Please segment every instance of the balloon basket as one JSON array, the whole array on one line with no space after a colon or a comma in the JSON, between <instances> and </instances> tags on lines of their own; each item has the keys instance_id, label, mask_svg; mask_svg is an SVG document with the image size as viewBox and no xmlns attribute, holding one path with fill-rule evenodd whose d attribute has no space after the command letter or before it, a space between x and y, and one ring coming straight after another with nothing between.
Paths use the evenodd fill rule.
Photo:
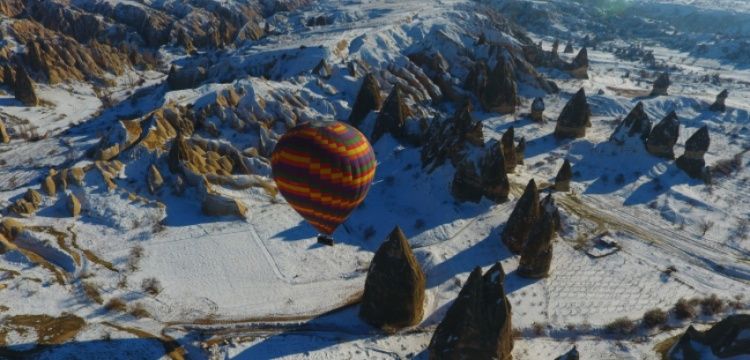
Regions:
<instances>
[{"instance_id":1,"label":"balloon basket","mask_svg":"<svg viewBox=\"0 0 750 360\"><path fill-rule=\"evenodd\" d=\"M333 246L334 244L334 240L332 236L328 235L320 234L317 238L317 242L328 246Z\"/></svg>"}]
</instances>

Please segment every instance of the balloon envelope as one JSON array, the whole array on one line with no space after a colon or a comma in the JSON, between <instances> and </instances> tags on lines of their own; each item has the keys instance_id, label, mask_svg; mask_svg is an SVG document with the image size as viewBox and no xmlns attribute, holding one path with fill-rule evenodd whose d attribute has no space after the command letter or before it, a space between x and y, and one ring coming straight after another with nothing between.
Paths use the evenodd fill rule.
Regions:
<instances>
[{"instance_id":1,"label":"balloon envelope","mask_svg":"<svg viewBox=\"0 0 750 360\"><path fill-rule=\"evenodd\" d=\"M304 123L287 131L278 142L272 154L272 174L280 192L291 206L314 227L323 234L331 235L335 230L365 198L375 174L376 160L371 146L364 135L350 125L339 122L325 122L316 124Z\"/></svg>"}]
</instances>

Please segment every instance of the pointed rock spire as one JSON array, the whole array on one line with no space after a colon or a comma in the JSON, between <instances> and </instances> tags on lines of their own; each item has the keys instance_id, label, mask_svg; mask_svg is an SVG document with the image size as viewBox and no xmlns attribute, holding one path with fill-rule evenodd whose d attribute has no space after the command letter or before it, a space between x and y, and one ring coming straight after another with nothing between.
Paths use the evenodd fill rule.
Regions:
<instances>
[{"instance_id":1,"label":"pointed rock spire","mask_svg":"<svg viewBox=\"0 0 750 360\"><path fill-rule=\"evenodd\" d=\"M555 178L555 183L554 187L556 191L566 192L570 190L570 182L573 175L570 162L566 159L565 159Z\"/></svg>"},{"instance_id":2,"label":"pointed rock spire","mask_svg":"<svg viewBox=\"0 0 750 360\"><path fill-rule=\"evenodd\" d=\"M639 101L626 117L618 124L615 130L610 137L610 140L620 145L624 145L628 138L636 136L645 144L650 133L652 124L650 119L644 110L644 106L642 102Z\"/></svg>"},{"instance_id":3,"label":"pointed rock spire","mask_svg":"<svg viewBox=\"0 0 750 360\"><path fill-rule=\"evenodd\" d=\"M514 173L517 162L516 152L515 148L514 139L514 127L510 126L504 133L501 138L502 150L505 160L505 167L507 173Z\"/></svg>"},{"instance_id":4,"label":"pointed rock spire","mask_svg":"<svg viewBox=\"0 0 750 360\"><path fill-rule=\"evenodd\" d=\"M81 210L81 206L80 202L76 196L72 193L71 192L68 196L68 203L67 205L69 210L72 217L78 217L80 214Z\"/></svg>"},{"instance_id":5,"label":"pointed rock spire","mask_svg":"<svg viewBox=\"0 0 750 360\"><path fill-rule=\"evenodd\" d=\"M451 186L452 195L460 202L468 201L476 203L480 201L483 194L482 179L477 172L474 162L468 159L464 159L458 166L454 175Z\"/></svg>"},{"instance_id":6,"label":"pointed rock spire","mask_svg":"<svg viewBox=\"0 0 750 360\"><path fill-rule=\"evenodd\" d=\"M569 39L564 49L563 53L568 54L572 54L574 51L572 43Z\"/></svg>"},{"instance_id":7,"label":"pointed rock spire","mask_svg":"<svg viewBox=\"0 0 750 360\"><path fill-rule=\"evenodd\" d=\"M589 65L588 56L586 47L583 47L574 59L569 66L569 72L574 78L581 79L588 79L589 77L587 73Z\"/></svg>"},{"instance_id":8,"label":"pointed rock spire","mask_svg":"<svg viewBox=\"0 0 750 360\"><path fill-rule=\"evenodd\" d=\"M380 86L373 73L368 73L364 78L356 99L352 107L351 113L349 117L348 122L357 127L361 124L362 121L371 111L380 109L383 101L380 92Z\"/></svg>"},{"instance_id":9,"label":"pointed rock spire","mask_svg":"<svg viewBox=\"0 0 750 360\"><path fill-rule=\"evenodd\" d=\"M39 105L39 100L35 91L35 87L33 82L25 70L23 66L17 66L15 70L14 90L15 98L21 102L26 106L35 106Z\"/></svg>"},{"instance_id":10,"label":"pointed rock spire","mask_svg":"<svg viewBox=\"0 0 750 360\"><path fill-rule=\"evenodd\" d=\"M518 165L522 165L524 164L525 154L526 142L525 137L522 137L516 146L515 150L516 160Z\"/></svg>"},{"instance_id":11,"label":"pointed rock spire","mask_svg":"<svg viewBox=\"0 0 750 360\"><path fill-rule=\"evenodd\" d=\"M515 112L515 108L520 102L518 97L515 77L512 65L503 55L497 56L497 63L495 67L489 75L488 80L481 92L477 93L481 103L485 110L506 114Z\"/></svg>"},{"instance_id":12,"label":"pointed rock spire","mask_svg":"<svg viewBox=\"0 0 750 360\"><path fill-rule=\"evenodd\" d=\"M507 201L510 189L510 185L506 171L506 160L503 154L502 145L500 142L494 141L487 149L480 163L482 190L484 196L497 203L501 203Z\"/></svg>"},{"instance_id":13,"label":"pointed rock spire","mask_svg":"<svg viewBox=\"0 0 750 360\"><path fill-rule=\"evenodd\" d=\"M317 75L322 78L327 79L332 75L332 70L331 66L327 63L325 59L321 59L321 60L313 69L313 73Z\"/></svg>"},{"instance_id":14,"label":"pointed rock spire","mask_svg":"<svg viewBox=\"0 0 750 360\"><path fill-rule=\"evenodd\" d=\"M512 360L511 352L513 348L513 343L511 317L511 306L503 289L505 274L500 263L497 263L483 275L480 267L476 267L470 275L458 296L435 331L428 348L430 359L487 359Z\"/></svg>"},{"instance_id":15,"label":"pointed rock spire","mask_svg":"<svg viewBox=\"0 0 750 360\"><path fill-rule=\"evenodd\" d=\"M556 358L555 360L579 360L580 356L576 346L574 346L571 350L564 354Z\"/></svg>"},{"instance_id":16,"label":"pointed rock spire","mask_svg":"<svg viewBox=\"0 0 750 360\"><path fill-rule=\"evenodd\" d=\"M407 239L400 227L396 226L376 252L368 270L359 316L368 323L389 332L418 324L423 316L423 305L425 297L425 277L419 264L413 254Z\"/></svg>"},{"instance_id":17,"label":"pointed rock spire","mask_svg":"<svg viewBox=\"0 0 750 360\"><path fill-rule=\"evenodd\" d=\"M560 139L567 138L577 138L584 137L587 125L590 124L590 110L584 89L582 87L569 101L565 106L557 120L556 128L554 133L556 137Z\"/></svg>"},{"instance_id":18,"label":"pointed rock spire","mask_svg":"<svg viewBox=\"0 0 750 360\"><path fill-rule=\"evenodd\" d=\"M503 243L514 253L520 253L526 241L534 223L536 222L540 215L539 200L539 194L535 182L532 178L527 185L522 196L518 201L507 222L502 232L501 237Z\"/></svg>"},{"instance_id":19,"label":"pointed rock spire","mask_svg":"<svg viewBox=\"0 0 750 360\"><path fill-rule=\"evenodd\" d=\"M559 46L560 44L559 39L555 39L552 45L551 54L553 57L557 57L559 56L558 54Z\"/></svg>"},{"instance_id":20,"label":"pointed rock spire","mask_svg":"<svg viewBox=\"0 0 750 360\"><path fill-rule=\"evenodd\" d=\"M147 183L149 191L152 194L156 193L163 185L164 181L157 167L153 164L151 164L148 171L147 178Z\"/></svg>"},{"instance_id":21,"label":"pointed rock spire","mask_svg":"<svg viewBox=\"0 0 750 360\"><path fill-rule=\"evenodd\" d=\"M10 138L7 132L7 130L5 124L2 122L0 122L0 143L8 143L10 142Z\"/></svg>"},{"instance_id":22,"label":"pointed rock spire","mask_svg":"<svg viewBox=\"0 0 750 360\"><path fill-rule=\"evenodd\" d=\"M653 155L665 158L672 159L674 158L674 153L673 148L677 141L679 136L679 129L680 125L679 120L675 112L673 110L653 128L648 137L646 145L647 151Z\"/></svg>"},{"instance_id":23,"label":"pointed rock spire","mask_svg":"<svg viewBox=\"0 0 750 360\"><path fill-rule=\"evenodd\" d=\"M536 121L537 122L544 122L544 120L543 113L545 109L545 105L543 99L540 97L538 97L533 100L531 107L531 112L530 112L532 120Z\"/></svg>"},{"instance_id":24,"label":"pointed rock spire","mask_svg":"<svg viewBox=\"0 0 750 360\"><path fill-rule=\"evenodd\" d=\"M407 118L411 116L411 111L406 103L401 86L397 84L393 88L391 92L384 102L376 121L372 136L372 142L375 143L386 133L391 133L396 139L412 142L419 142L419 134L409 134L407 127Z\"/></svg>"},{"instance_id":25,"label":"pointed rock spire","mask_svg":"<svg viewBox=\"0 0 750 360\"><path fill-rule=\"evenodd\" d=\"M676 160L676 165L688 174L691 178L703 178L705 166L704 154L708 150L710 143L709 132L707 126L703 126L697 131L686 141L684 154Z\"/></svg>"},{"instance_id":26,"label":"pointed rock spire","mask_svg":"<svg viewBox=\"0 0 750 360\"><path fill-rule=\"evenodd\" d=\"M651 96L657 96L668 95L668 89L671 84L670 78L668 72L662 72L653 84L652 93L651 91Z\"/></svg>"},{"instance_id":27,"label":"pointed rock spire","mask_svg":"<svg viewBox=\"0 0 750 360\"><path fill-rule=\"evenodd\" d=\"M532 278L540 278L548 276L552 258L552 239L554 238L555 230L554 220L549 213L542 211L539 218L534 224L525 243L521 252L521 256L517 274L523 277Z\"/></svg>"},{"instance_id":28,"label":"pointed rock spire","mask_svg":"<svg viewBox=\"0 0 750 360\"><path fill-rule=\"evenodd\" d=\"M725 112L726 110L725 100L727 99L729 95L728 90L724 89L723 91L718 94L717 94L715 102L710 106L710 110L712 111L719 112Z\"/></svg>"}]
</instances>

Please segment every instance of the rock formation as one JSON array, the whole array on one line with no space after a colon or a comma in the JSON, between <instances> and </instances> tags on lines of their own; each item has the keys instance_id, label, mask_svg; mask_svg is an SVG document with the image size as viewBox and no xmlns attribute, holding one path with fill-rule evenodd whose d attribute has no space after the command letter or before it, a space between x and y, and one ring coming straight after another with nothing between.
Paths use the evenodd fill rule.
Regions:
<instances>
[{"instance_id":1,"label":"rock formation","mask_svg":"<svg viewBox=\"0 0 750 360\"><path fill-rule=\"evenodd\" d=\"M553 198L552 193L548 193L545 197L540 203L540 211L545 213L549 215L552 221L554 228L554 232L559 232L562 228L561 217L559 209Z\"/></svg>"},{"instance_id":2,"label":"rock formation","mask_svg":"<svg viewBox=\"0 0 750 360\"><path fill-rule=\"evenodd\" d=\"M41 194L37 191L33 189L29 188L25 194L24 195L24 199L29 202L33 204L34 206L38 206L41 204L42 198Z\"/></svg>"},{"instance_id":3,"label":"rock formation","mask_svg":"<svg viewBox=\"0 0 750 360\"><path fill-rule=\"evenodd\" d=\"M579 360L580 356L576 346L574 346L571 350L564 354L556 358L555 360Z\"/></svg>"},{"instance_id":4,"label":"rock formation","mask_svg":"<svg viewBox=\"0 0 750 360\"><path fill-rule=\"evenodd\" d=\"M554 187L556 191L566 192L570 190L570 182L573 175L570 162L566 158L563 164L559 170L555 178L555 183Z\"/></svg>"},{"instance_id":5,"label":"rock formation","mask_svg":"<svg viewBox=\"0 0 750 360\"><path fill-rule=\"evenodd\" d=\"M361 86L352 108L348 121L350 123L356 127L359 127L363 119L372 111L380 109L383 101L380 92L380 86L373 73L368 73L364 78Z\"/></svg>"},{"instance_id":6,"label":"rock formation","mask_svg":"<svg viewBox=\"0 0 750 360\"><path fill-rule=\"evenodd\" d=\"M725 101L728 96L729 95L728 90L725 89L716 96L716 99L714 103L710 106L710 110L712 111L719 112L725 112L726 108Z\"/></svg>"},{"instance_id":7,"label":"rock formation","mask_svg":"<svg viewBox=\"0 0 750 360\"><path fill-rule=\"evenodd\" d=\"M707 126L703 126L697 131L686 141L684 154L676 159L676 165L688 174L691 178L704 179L704 174L705 164L704 155L708 149L710 144L709 132Z\"/></svg>"},{"instance_id":8,"label":"rock formation","mask_svg":"<svg viewBox=\"0 0 750 360\"><path fill-rule=\"evenodd\" d=\"M373 143L377 142L385 133L389 133L395 138L415 145L419 144L421 136L419 129L412 129L407 122L412 112L406 104L402 88L398 84L393 87L391 92L384 102L376 120L374 129L371 137Z\"/></svg>"},{"instance_id":9,"label":"rock formation","mask_svg":"<svg viewBox=\"0 0 750 360\"><path fill-rule=\"evenodd\" d=\"M55 196L57 192L56 184L54 178L54 177L57 173L53 170L50 170L50 172L48 175L42 182L41 189L49 196Z\"/></svg>"},{"instance_id":10,"label":"rock formation","mask_svg":"<svg viewBox=\"0 0 750 360\"><path fill-rule=\"evenodd\" d=\"M69 210L72 217L78 217L80 214L81 210L81 206L80 202L76 196L72 193L71 192L68 196L68 201L67 205L68 209Z\"/></svg>"},{"instance_id":11,"label":"rock formation","mask_svg":"<svg viewBox=\"0 0 750 360\"><path fill-rule=\"evenodd\" d=\"M486 79L486 83L478 83L477 94L483 107L487 111L499 112L503 114L514 113L516 107L520 102L518 97L516 81L513 68L511 62L502 55L497 57L497 63L495 67Z\"/></svg>"},{"instance_id":12,"label":"rock formation","mask_svg":"<svg viewBox=\"0 0 750 360\"><path fill-rule=\"evenodd\" d=\"M163 185L164 181L159 171L153 163L148 170L147 179L147 183L149 191L152 194L156 193Z\"/></svg>"},{"instance_id":13,"label":"rock formation","mask_svg":"<svg viewBox=\"0 0 750 360\"><path fill-rule=\"evenodd\" d=\"M526 142L525 137L522 137L519 141L517 145L516 144L515 152L517 164L520 165L524 164L525 154Z\"/></svg>"},{"instance_id":14,"label":"rock formation","mask_svg":"<svg viewBox=\"0 0 750 360\"><path fill-rule=\"evenodd\" d=\"M472 145L478 147L483 147L484 141L482 123L473 119L471 115L471 106L468 102L461 106L457 111L450 119L442 120L436 119L432 121L426 131L424 136L425 142L422 147L421 154L421 158L422 166L430 171L442 165L448 158L455 167L464 159L465 150L468 145Z\"/></svg>"},{"instance_id":15,"label":"rock formation","mask_svg":"<svg viewBox=\"0 0 750 360\"><path fill-rule=\"evenodd\" d=\"M569 66L568 72L575 78L580 79L587 79L589 78L587 73L589 65L588 57L587 52L587 48L583 47L574 59Z\"/></svg>"},{"instance_id":16,"label":"rock formation","mask_svg":"<svg viewBox=\"0 0 750 360\"><path fill-rule=\"evenodd\" d=\"M313 69L313 73L317 75L322 78L327 79L332 75L332 71L333 71L331 67L325 60L326 59L321 59L321 60Z\"/></svg>"},{"instance_id":17,"label":"rock formation","mask_svg":"<svg viewBox=\"0 0 750 360\"><path fill-rule=\"evenodd\" d=\"M668 89L671 83L668 72L663 72L659 76L653 84L653 87L651 92L651 96L659 96L668 95Z\"/></svg>"},{"instance_id":18,"label":"rock formation","mask_svg":"<svg viewBox=\"0 0 750 360\"><path fill-rule=\"evenodd\" d=\"M517 162L516 152L514 140L514 127L510 126L504 133L501 138L502 149L505 161L505 167L507 173L514 173Z\"/></svg>"},{"instance_id":19,"label":"rock formation","mask_svg":"<svg viewBox=\"0 0 750 360\"><path fill-rule=\"evenodd\" d=\"M466 159L457 166L451 185L451 192L455 199L461 202L467 201L476 203L480 201L483 195L482 179L477 172L476 167L473 161Z\"/></svg>"},{"instance_id":20,"label":"rock formation","mask_svg":"<svg viewBox=\"0 0 750 360\"><path fill-rule=\"evenodd\" d=\"M507 201L510 187L506 171L506 161L503 154L504 153L502 143L495 141L487 148L485 153L480 161L481 187L481 193L486 197L492 201L499 203Z\"/></svg>"},{"instance_id":21,"label":"rock formation","mask_svg":"<svg viewBox=\"0 0 750 360\"><path fill-rule=\"evenodd\" d=\"M638 102L637 104L625 118L619 123L610 137L610 140L620 145L623 145L627 142L628 138L637 137L645 144L651 131L652 124L650 119L644 110L644 106L642 102Z\"/></svg>"},{"instance_id":22,"label":"rock formation","mask_svg":"<svg viewBox=\"0 0 750 360\"><path fill-rule=\"evenodd\" d=\"M0 234L4 235L8 240L13 241L23 230L24 232L25 226L21 222L12 218L5 217L0 222Z\"/></svg>"},{"instance_id":23,"label":"rock formation","mask_svg":"<svg viewBox=\"0 0 750 360\"><path fill-rule=\"evenodd\" d=\"M559 56L558 52L560 43L559 40L560 39L555 39L552 45L551 52L550 52L552 57L557 57Z\"/></svg>"},{"instance_id":24,"label":"rock formation","mask_svg":"<svg viewBox=\"0 0 750 360\"><path fill-rule=\"evenodd\" d=\"M534 180L532 178L527 185L522 196L518 201L507 222L502 232L501 237L502 242L514 253L520 253L522 250L534 223L539 219L540 213L540 203L538 190Z\"/></svg>"},{"instance_id":25,"label":"rock formation","mask_svg":"<svg viewBox=\"0 0 750 360\"><path fill-rule=\"evenodd\" d=\"M572 54L574 51L573 46L571 41L569 40L566 44L565 48L564 49L563 53L568 54Z\"/></svg>"},{"instance_id":26,"label":"rock formation","mask_svg":"<svg viewBox=\"0 0 750 360\"><path fill-rule=\"evenodd\" d=\"M582 87L569 101L565 106L558 118L554 134L558 139L571 138L579 138L585 136L586 128L590 123L590 110L584 89Z\"/></svg>"},{"instance_id":27,"label":"rock formation","mask_svg":"<svg viewBox=\"0 0 750 360\"><path fill-rule=\"evenodd\" d=\"M207 79L208 75L206 69L200 66L192 67L185 66L187 67L178 68L172 65L168 74L167 83L171 90L177 90L194 88Z\"/></svg>"},{"instance_id":28,"label":"rock formation","mask_svg":"<svg viewBox=\"0 0 750 360\"><path fill-rule=\"evenodd\" d=\"M38 210L38 206L40 205L42 200L41 196L37 191L29 188L22 198L17 199L14 203L9 206L8 210L20 216L29 216L34 214Z\"/></svg>"},{"instance_id":29,"label":"rock formation","mask_svg":"<svg viewBox=\"0 0 750 360\"><path fill-rule=\"evenodd\" d=\"M359 315L363 320L372 325L389 332L418 324L423 316L423 308L425 297L425 277L419 264L413 254L407 239L400 227L396 226L376 252L370 264L367 275Z\"/></svg>"},{"instance_id":30,"label":"rock formation","mask_svg":"<svg viewBox=\"0 0 750 360\"><path fill-rule=\"evenodd\" d=\"M542 210L539 218L534 224L525 243L521 252L521 256L519 266L517 272L519 276L530 278L542 278L548 275L552 259L552 240L556 232L554 221L550 213Z\"/></svg>"},{"instance_id":31,"label":"rock formation","mask_svg":"<svg viewBox=\"0 0 750 360\"><path fill-rule=\"evenodd\" d=\"M513 346L511 319L511 306L503 290L505 274L500 263L497 263L482 276L482 270L478 267L473 270L456 299L435 331L428 348L429 358L433 360L485 359L512 360L511 353Z\"/></svg>"},{"instance_id":32,"label":"rock formation","mask_svg":"<svg viewBox=\"0 0 750 360\"><path fill-rule=\"evenodd\" d=\"M533 100L531 107L531 119L537 122L544 122L544 118L543 113L545 109L545 105L543 99L540 97L538 97Z\"/></svg>"},{"instance_id":33,"label":"rock formation","mask_svg":"<svg viewBox=\"0 0 750 360\"><path fill-rule=\"evenodd\" d=\"M7 130L5 124L2 122L0 122L0 142L3 143L8 143L10 142L10 138L7 132Z\"/></svg>"},{"instance_id":34,"label":"rock formation","mask_svg":"<svg viewBox=\"0 0 750 360\"><path fill-rule=\"evenodd\" d=\"M708 357L724 359L745 358L750 356L750 339L747 335L750 331L750 315L746 314L731 315L717 323L708 330L701 332L690 326L668 353L667 358L671 360L700 360Z\"/></svg>"},{"instance_id":35,"label":"rock formation","mask_svg":"<svg viewBox=\"0 0 750 360\"><path fill-rule=\"evenodd\" d=\"M202 203L202 210L204 214L211 216L236 216L244 219L247 209L241 202L235 199L217 194L211 193L207 193Z\"/></svg>"},{"instance_id":36,"label":"rock formation","mask_svg":"<svg viewBox=\"0 0 750 360\"><path fill-rule=\"evenodd\" d=\"M21 102L26 106L35 106L39 105L39 100L36 94L34 84L23 66L17 66L15 70L14 89L15 98Z\"/></svg>"},{"instance_id":37,"label":"rock formation","mask_svg":"<svg viewBox=\"0 0 750 360\"><path fill-rule=\"evenodd\" d=\"M646 144L647 151L653 155L674 160L674 153L673 148L677 141L679 136L679 129L680 125L679 120L675 112L672 111L655 126L653 128L648 137Z\"/></svg>"}]
</instances>

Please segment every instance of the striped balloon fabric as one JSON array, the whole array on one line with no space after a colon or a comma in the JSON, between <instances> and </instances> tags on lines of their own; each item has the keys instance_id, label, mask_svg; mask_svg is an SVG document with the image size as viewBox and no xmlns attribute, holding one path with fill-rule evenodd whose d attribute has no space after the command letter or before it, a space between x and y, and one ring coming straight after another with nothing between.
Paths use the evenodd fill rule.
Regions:
<instances>
[{"instance_id":1,"label":"striped balloon fabric","mask_svg":"<svg viewBox=\"0 0 750 360\"><path fill-rule=\"evenodd\" d=\"M278 142L272 154L272 169L273 177L281 194L295 210L321 233L331 235L335 230L365 198L375 174L376 162L375 156L370 144L364 135L350 125L340 122L323 122L314 124L307 122L287 131Z\"/></svg>"}]
</instances>

